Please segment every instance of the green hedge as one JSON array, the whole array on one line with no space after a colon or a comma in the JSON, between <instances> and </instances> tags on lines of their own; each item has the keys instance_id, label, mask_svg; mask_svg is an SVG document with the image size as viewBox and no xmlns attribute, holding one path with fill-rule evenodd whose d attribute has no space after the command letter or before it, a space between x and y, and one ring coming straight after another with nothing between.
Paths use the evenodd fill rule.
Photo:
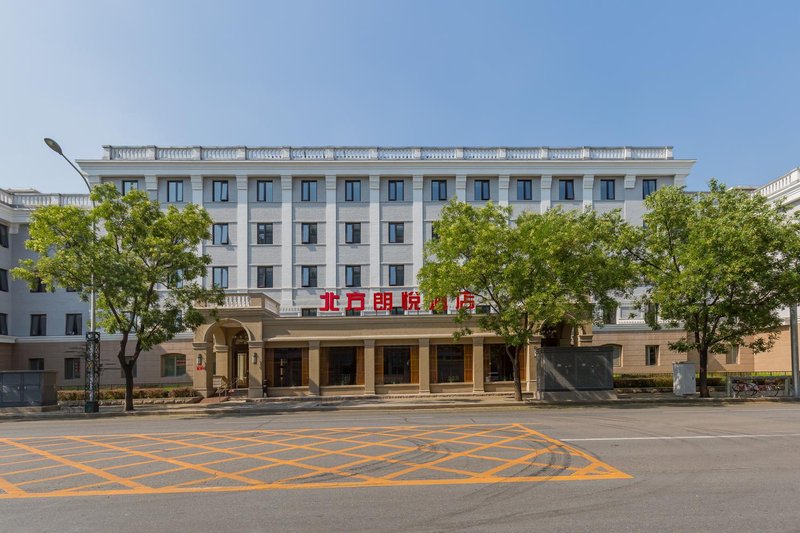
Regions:
<instances>
[{"instance_id":1,"label":"green hedge","mask_svg":"<svg viewBox=\"0 0 800 533\"><path fill-rule=\"evenodd\" d=\"M671 374L663 374L665 375L650 376L622 375L614 376L614 388L647 388L666 387L671 388L673 385ZM708 377L708 386L723 387L726 385L726 378L722 377Z\"/></svg>"},{"instance_id":2,"label":"green hedge","mask_svg":"<svg viewBox=\"0 0 800 533\"><path fill-rule=\"evenodd\" d=\"M174 388L134 388L133 393L134 399L178 398L195 397L200 395L196 390L191 387L176 387ZM58 401L84 401L84 390L59 390L58 395ZM120 400L125 398L125 389L104 389L100 390L100 400Z\"/></svg>"}]
</instances>

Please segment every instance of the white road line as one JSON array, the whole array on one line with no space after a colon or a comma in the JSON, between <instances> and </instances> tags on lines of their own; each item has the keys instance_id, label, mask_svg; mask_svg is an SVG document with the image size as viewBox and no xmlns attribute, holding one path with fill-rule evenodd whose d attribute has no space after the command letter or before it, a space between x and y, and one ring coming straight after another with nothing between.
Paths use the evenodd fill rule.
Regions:
<instances>
[{"instance_id":1,"label":"white road line","mask_svg":"<svg viewBox=\"0 0 800 533\"><path fill-rule=\"evenodd\" d=\"M748 438L786 437L800 437L800 433L792 433L788 434L747 434L725 435L700 435L678 436L659 436L637 437L608 437L586 438L558 438L558 440L565 442L602 441L626 441L649 440L678 440L701 439L725 439Z\"/></svg>"}]
</instances>

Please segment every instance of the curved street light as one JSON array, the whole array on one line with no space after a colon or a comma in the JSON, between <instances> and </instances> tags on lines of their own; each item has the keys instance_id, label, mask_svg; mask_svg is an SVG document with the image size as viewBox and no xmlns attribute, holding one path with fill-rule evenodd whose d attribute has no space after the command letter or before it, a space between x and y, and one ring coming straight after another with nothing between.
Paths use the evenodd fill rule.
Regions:
<instances>
[{"instance_id":1,"label":"curved street light","mask_svg":"<svg viewBox=\"0 0 800 533\"><path fill-rule=\"evenodd\" d=\"M92 264L91 281L90 314L90 330L86 335L86 383L85 412L92 413L99 411L99 375L100 371L99 358L99 334L96 330L96 295L94 273L94 269ZM88 190L91 195L92 188L85 174L74 165L65 155L60 145L55 140L45 137L44 141L47 146L66 160L73 169L80 175ZM96 226L93 218L92 225L92 232L96 237ZM91 204L94 208L94 199Z\"/></svg>"}]
</instances>

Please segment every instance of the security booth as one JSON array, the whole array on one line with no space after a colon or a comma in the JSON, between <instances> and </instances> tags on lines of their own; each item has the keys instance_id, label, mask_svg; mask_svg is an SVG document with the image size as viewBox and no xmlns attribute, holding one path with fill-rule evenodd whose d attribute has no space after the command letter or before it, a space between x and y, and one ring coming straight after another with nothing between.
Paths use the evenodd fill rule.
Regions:
<instances>
[{"instance_id":1,"label":"security booth","mask_svg":"<svg viewBox=\"0 0 800 533\"><path fill-rule=\"evenodd\" d=\"M57 372L52 370L45 371L0 371L0 407L40 407L57 405L56 378Z\"/></svg>"},{"instance_id":2,"label":"security booth","mask_svg":"<svg viewBox=\"0 0 800 533\"><path fill-rule=\"evenodd\" d=\"M537 399L582 400L604 399L615 398L613 379L613 346L580 346L578 347L543 347L536 350L537 360Z\"/></svg>"}]
</instances>

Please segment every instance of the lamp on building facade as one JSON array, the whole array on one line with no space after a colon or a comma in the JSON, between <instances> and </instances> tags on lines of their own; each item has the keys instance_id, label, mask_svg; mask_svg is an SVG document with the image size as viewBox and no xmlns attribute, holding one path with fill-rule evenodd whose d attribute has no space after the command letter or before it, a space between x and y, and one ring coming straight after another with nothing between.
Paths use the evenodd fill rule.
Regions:
<instances>
[{"instance_id":1,"label":"lamp on building facade","mask_svg":"<svg viewBox=\"0 0 800 533\"><path fill-rule=\"evenodd\" d=\"M96 291L94 273L94 265L90 265L91 269L90 324L90 331L86 333L86 360L85 397L85 412L94 413L99 411L99 393L100 361L99 357L100 335L96 330ZM69 164L81 177L91 194L92 187L84 174L65 156L61 147L55 140L46 137L44 141L48 147L66 160ZM92 225L92 233L96 238L96 229L94 219ZM95 208L95 203L92 199L92 207Z\"/></svg>"}]
</instances>

